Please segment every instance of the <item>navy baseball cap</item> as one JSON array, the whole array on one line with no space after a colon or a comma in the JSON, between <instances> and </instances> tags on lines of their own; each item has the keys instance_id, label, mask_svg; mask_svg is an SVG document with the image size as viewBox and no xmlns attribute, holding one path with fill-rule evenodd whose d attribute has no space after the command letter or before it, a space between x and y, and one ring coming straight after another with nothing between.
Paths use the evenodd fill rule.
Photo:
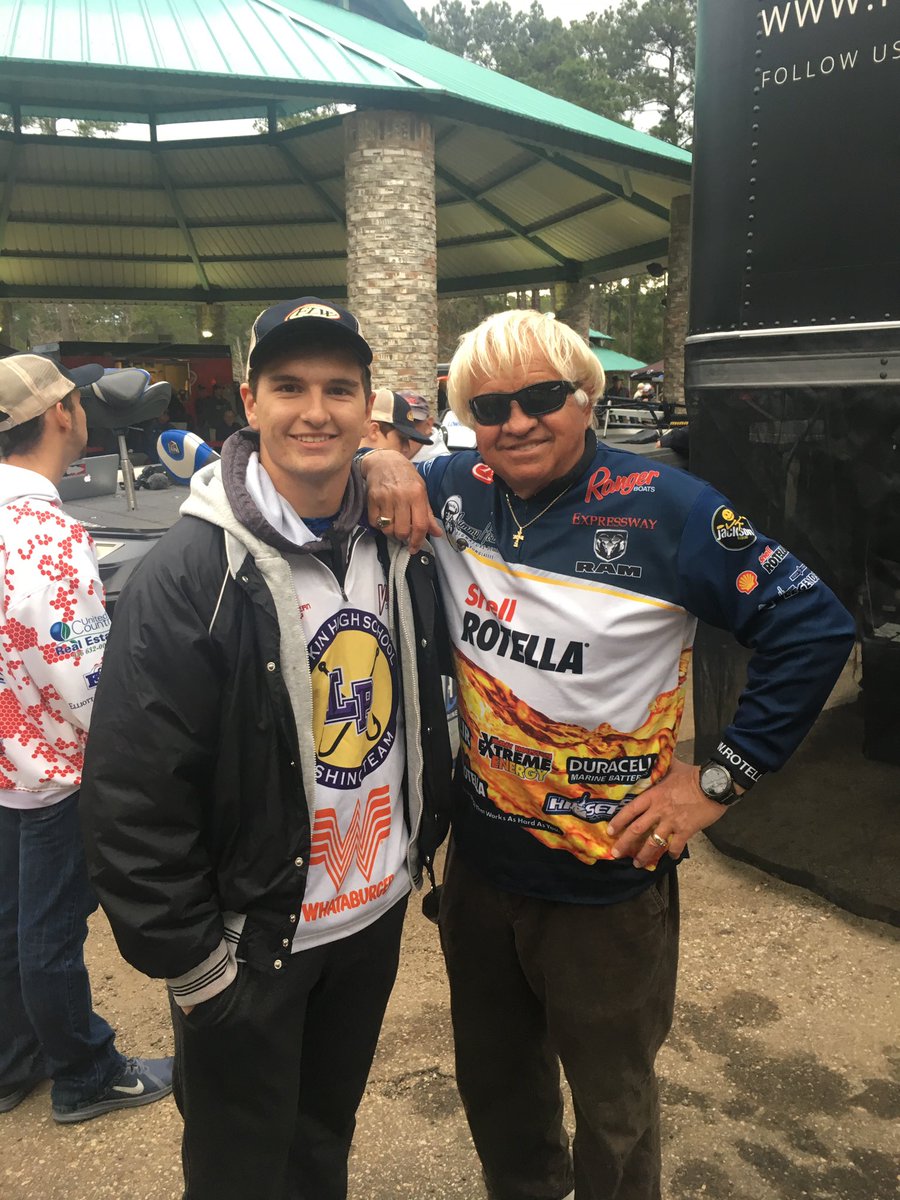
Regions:
<instances>
[{"instance_id":1,"label":"navy baseball cap","mask_svg":"<svg viewBox=\"0 0 900 1200\"><path fill-rule=\"evenodd\" d=\"M258 315L252 327L248 359L249 368L258 367L263 359L291 347L324 341L328 344L344 344L367 368L373 360L372 350L362 335L358 321L350 312L331 302L312 296L306 296L271 306Z\"/></svg>"}]
</instances>

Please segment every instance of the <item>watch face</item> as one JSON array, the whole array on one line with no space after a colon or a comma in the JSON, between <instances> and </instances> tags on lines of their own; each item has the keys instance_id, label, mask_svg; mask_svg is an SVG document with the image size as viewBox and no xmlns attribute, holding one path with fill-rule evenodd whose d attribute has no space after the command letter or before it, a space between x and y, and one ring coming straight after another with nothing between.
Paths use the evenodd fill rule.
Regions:
<instances>
[{"instance_id":1,"label":"watch face","mask_svg":"<svg viewBox=\"0 0 900 1200\"><path fill-rule=\"evenodd\" d=\"M700 774L700 785L705 794L714 799L726 798L731 795L733 788L731 775L726 768L718 764L710 763L703 768Z\"/></svg>"}]
</instances>

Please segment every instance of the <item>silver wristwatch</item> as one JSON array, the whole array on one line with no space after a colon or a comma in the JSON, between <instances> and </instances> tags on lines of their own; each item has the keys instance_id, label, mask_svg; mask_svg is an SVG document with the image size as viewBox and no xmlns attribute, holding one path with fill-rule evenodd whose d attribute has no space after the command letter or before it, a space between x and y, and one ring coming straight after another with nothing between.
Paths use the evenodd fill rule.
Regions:
<instances>
[{"instance_id":1,"label":"silver wristwatch","mask_svg":"<svg viewBox=\"0 0 900 1200\"><path fill-rule=\"evenodd\" d=\"M738 794L735 790L733 777L728 769L717 761L710 760L701 766L699 774L699 785L702 792L711 800L725 806L732 804L739 798Z\"/></svg>"}]
</instances>

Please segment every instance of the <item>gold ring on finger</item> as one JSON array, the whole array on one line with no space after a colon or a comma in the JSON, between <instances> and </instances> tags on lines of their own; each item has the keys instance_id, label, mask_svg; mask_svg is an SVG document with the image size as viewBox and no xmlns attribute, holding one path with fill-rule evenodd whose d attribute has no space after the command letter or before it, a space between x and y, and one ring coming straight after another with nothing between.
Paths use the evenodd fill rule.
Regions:
<instances>
[{"instance_id":1,"label":"gold ring on finger","mask_svg":"<svg viewBox=\"0 0 900 1200\"><path fill-rule=\"evenodd\" d=\"M669 839L661 837L656 831L652 831L649 835L649 839L653 844L662 849L667 849L669 844Z\"/></svg>"}]
</instances>

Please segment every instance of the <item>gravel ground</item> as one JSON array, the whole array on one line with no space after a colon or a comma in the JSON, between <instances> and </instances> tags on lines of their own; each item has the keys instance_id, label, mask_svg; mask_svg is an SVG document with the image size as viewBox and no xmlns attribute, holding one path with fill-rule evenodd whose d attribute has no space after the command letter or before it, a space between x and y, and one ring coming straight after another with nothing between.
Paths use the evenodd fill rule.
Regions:
<instances>
[{"instance_id":1,"label":"gravel ground","mask_svg":"<svg viewBox=\"0 0 900 1200\"><path fill-rule=\"evenodd\" d=\"M683 912L682 966L675 1028L658 1061L662 1083L666 1200L890 1200L899 1196L900 1040L897 932L889 927L848 915L819 898L723 857L701 836L681 872ZM447 995L435 928L423 919L414 901L407 925L401 967L359 1122L351 1166L350 1200L483 1200L484 1192L455 1088ZM180 1196L179 1117L172 1099L138 1110L110 1114L79 1126L56 1127L49 1116L49 1085L43 1085L13 1113L0 1116L0 1199L5 1200L173 1200ZM166 1004L160 985L137 976L119 958L105 919L95 917L88 949L97 1008L115 1025L124 1051L159 1056L172 1046Z\"/></svg>"}]
</instances>

